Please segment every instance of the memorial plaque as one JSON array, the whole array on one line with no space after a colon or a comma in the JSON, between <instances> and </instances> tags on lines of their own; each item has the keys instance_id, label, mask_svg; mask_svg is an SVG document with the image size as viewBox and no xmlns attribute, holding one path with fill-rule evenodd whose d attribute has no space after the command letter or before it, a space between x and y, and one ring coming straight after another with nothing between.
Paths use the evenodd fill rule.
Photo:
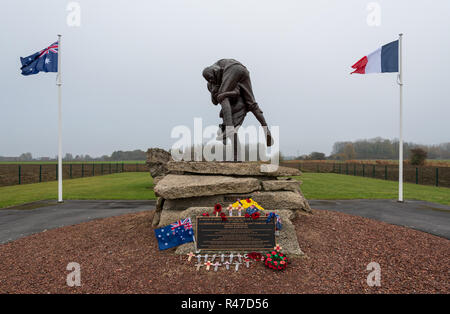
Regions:
<instances>
[{"instance_id":1,"label":"memorial plaque","mask_svg":"<svg viewBox=\"0 0 450 314\"><path fill-rule=\"evenodd\" d=\"M197 216L196 233L197 249L208 250L221 250L225 251L234 250L263 250L272 249L275 245L275 221L266 222L266 219L260 218L255 220L248 218L235 216L231 217L227 217L227 221L222 221L221 217L209 217Z\"/></svg>"}]
</instances>

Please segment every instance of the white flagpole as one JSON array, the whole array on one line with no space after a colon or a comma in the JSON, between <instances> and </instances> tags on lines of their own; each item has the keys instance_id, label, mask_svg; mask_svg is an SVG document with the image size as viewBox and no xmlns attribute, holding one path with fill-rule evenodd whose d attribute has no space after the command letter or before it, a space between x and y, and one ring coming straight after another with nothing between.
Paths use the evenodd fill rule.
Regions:
<instances>
[{"instance_id":1,"label":"white flagpole","mask_svg":"<svg viewBox=\"0 0 450 314\"><path fill-rule=\"evenodd\" d=\"M62 84L61 77L61 36L62 35L58 34L58 72L57 76L58 96L58 202L61 203L63 202L62 185L62 115L61 92L61 88Z\"/></svg>"},{"instance_id":2,"label":"white flagpole","mask_svg":"<svg viewBox=\"0 0 450 314\"><path fill-rule=\"evenodd\" d=\"M399 138L399 192L398 201L403 203L403 124L402 120L403 112L403 86L402 51L402 40L403 34L399 34L399 68L398 81L400 92L400 110L399 117L400 115Z\"/></svg>"}]
</instances>

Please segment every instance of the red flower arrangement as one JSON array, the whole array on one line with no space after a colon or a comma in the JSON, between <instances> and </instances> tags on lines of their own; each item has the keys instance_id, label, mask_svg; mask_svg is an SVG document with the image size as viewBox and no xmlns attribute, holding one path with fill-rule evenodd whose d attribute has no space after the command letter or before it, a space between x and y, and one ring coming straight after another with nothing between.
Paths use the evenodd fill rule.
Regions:
<instances>
[{"instance_id":1,"label":"red flower arrangement","mask_svg":"<svg viewBox=\"0 0 450 314\"><path fill-rule=\"evenodd\" d=\"M248 258L256 261L262 261L264 259L261 253L257 252L252 252L247 254Z\"/></svg>"},{"instance_id":2,"label":"red flower arrangement","mask_svg":"<svg viewBox=\"0 0 450 314\"><path fill-rule=\"evenodd\" d=\"M250 218L251 216L247 213L245 213L245 218Z\"/></svg>"},{"instance_id":3,"label":"red flower arrangement","mask_svg":"<svg viewBox=\"0 0 450 314\"><path fill-rule=\"evenodd\" d=\"M260 217L260 213L258 212L254 212L251 216L252 219L254 220L259 218Z\"/></svg>"},{"instance_id":4,"label":"red flower arrangement","mask_svg":"<svg viewBox=\"0 0 450 314\"><path fill-rule=\"evenodd\" d=\"M265 266L272 269L277 270L282 270L286 269L288 263L288 259L285 255L278 251L272 251L271 253L267 253L266 255L267 257L265 261Z\"/></svg>"},{"instance_id":5,"label":"red flower arrangement","mask_svg":"<svg viewBox=\"0 0 450 314\"><path fill-rule=\"evenodd\" d=\"M209 213L205 212L207 213L203 213L202 216L204 216L209 217Z\"/></svg>"},{"instance_id":6,"label":"red flower arrangement","mask_svg":"<svg viewBox=\"0 0 450 314\"><path fill-rule=\"evenodd\" d=\"M214 207L214 214L215 212L217 216L222 210L222 208L221 204L217 203Z\"/></svg>"},{"instance_id":7,"label":"red flower arrangement","mask_svg":"<svg viewBox=\"0 0 450 314\"><path fill-rule=\"evenodd\" d=\"M220 217L222 218L222 221L227 221L227 218L225 213L220 213Z\"/></svg>"}]
</instances>

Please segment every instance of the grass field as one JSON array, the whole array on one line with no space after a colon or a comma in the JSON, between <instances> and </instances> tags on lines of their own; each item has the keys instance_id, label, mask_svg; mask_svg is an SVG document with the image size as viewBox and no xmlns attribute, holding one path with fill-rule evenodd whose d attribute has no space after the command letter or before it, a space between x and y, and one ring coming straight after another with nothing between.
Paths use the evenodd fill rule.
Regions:
<instances>
[{"instance_id":1,"label":"grass field","mask_svg":"<svg viewBox=\"0 0 450 314\"><path fill-rule=\"evenodd\" d=\"M303 181L302 190L307 199L397 199L397 182L343 175L324 173L304 173L300 179ZM64 199L124 199L134 200L155 199L152 180L148 173L141 172L139 173L128 172L109 175L68 180L64 180ZM41 200L57 199L57 181L52 182L0 187L0 208ZM412 199L429 201L446 205L450 205L450 189L411 184L404 184L405 199Z\"/></svg>"},{"instance_id":2,"label":"grass field","mask_svg":"<svg viewBox=\"0 0 450 314\"><path fill-rule=\"evenodd\" d=\"M302 190L307 199L398 199L398 182L356 176L327 173L305 173L297 179L303 180ZM423 200L442 204L446 205L450 205L450 188L429 186L404 183L404 199L419 200Z\"/></svg>"},{"instance_id":3,"label":"grass field","mask_svg":"<svg viewBox=\"0 0 450 314\"><path fill-rule=\"evenodd\" d=\"M153 188L153 182L148 172L144 173L124 172L124 173L82 178L69 180L65 180L63 184L63 199L77 199L81 200L88 199L111 200L115 199L136 200L155 199ZM0 188L0 208L41 200L53 199L57 200L57 181L49 182L1 187Z\"/></svg>"}]
</instances>

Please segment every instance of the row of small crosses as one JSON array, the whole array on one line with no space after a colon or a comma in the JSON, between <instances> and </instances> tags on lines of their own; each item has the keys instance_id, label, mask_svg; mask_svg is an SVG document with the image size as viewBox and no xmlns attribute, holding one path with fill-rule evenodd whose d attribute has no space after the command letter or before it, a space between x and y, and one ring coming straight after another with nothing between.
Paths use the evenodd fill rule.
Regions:
<instances>
[{"instance_id":1,"label":"row of small crosses","mask_svg":"<svg viewBox=\"0 0 450 314\"><path fill-rule=\"evenodd\" d=\"M209 255L208 254L202 255L196 255L191 252L187 254L188 256L188 262L191 262L193 256L197 258L197 264L195 264L197 271L204 265L209 272L211 266L213 266L216 272L220 266L224 265L228 271L230 269L230 265L235 265L235 271L239 271L239 266L244 262L247 268L250 266L250 260L246 254L243 255L239 254L235 255L232 253L228 255L223 254L219 255L213 254L210 259L208 259ZM216 258L220 258L221 263L218 261L214 262ZM238 260L233 263L234 256ZM204 258L204 263L202 263L202 258Z\"/></svg>"},{"instance_id":2,"label":"row of small crosses","mask_svg":"<svg viewBox=\"0 0 450 314\"><path fill-rule=\"evenodd\" d=\"M188 262L191 262L192 258L195 257L197 258L197 264L195 264L198 272L202 266L206 266L206 270L209 271L211 266L214 266L214 271L217 271L219 266L224 265L228 271L230 269L230 265L235 264L235 271L238 271L239 267L242 263L242 259L244 258L244 262L247 268L249 268L251 259L250 261L247 254L241 255L239 252L236 256L232 253L228 255L223 254L219 255L214 254L210 259L208 259L209 255L208 254L202 255L195 255L192 251L186 255L188 255ZM274 248L274 250L279 251L283 248L277 244ZM221 263L218 261L214 263L214 260L220 256ZM233 263L233 258L235 257L239 260ZM204 259L204 263L200 262L203 257ZM226 257L229 259L225 261Z\"/></svg>"}]
</instances>

